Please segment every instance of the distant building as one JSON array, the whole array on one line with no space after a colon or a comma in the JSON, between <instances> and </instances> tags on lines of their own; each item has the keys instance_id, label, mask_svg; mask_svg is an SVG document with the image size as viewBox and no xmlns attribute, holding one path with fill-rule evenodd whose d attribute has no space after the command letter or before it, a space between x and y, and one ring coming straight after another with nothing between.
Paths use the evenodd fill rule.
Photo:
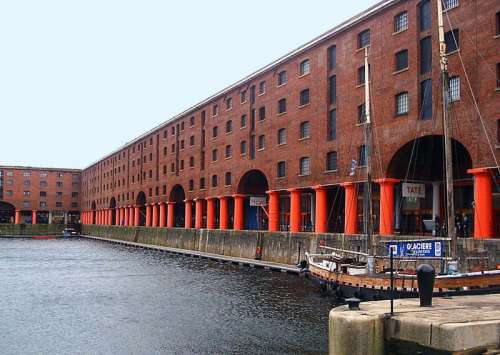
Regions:
<instances>
[{"instance_id":1,"label":"distant building","mask_svg":"<svg viewBox=\"0 0 500 355\"><path fill-rule=\"evenodd\" d=\"M80 218L80 211L81 171L72 169L39 168L16 166L0 166L0 223L61 223L73 221L77 222Z\"/></svg>"}]
</instances>

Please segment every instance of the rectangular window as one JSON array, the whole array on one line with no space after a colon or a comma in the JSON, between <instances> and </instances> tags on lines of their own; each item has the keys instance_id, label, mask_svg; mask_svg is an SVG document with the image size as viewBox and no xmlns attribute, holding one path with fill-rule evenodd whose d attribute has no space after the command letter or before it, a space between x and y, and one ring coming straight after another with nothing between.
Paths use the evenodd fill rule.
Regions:
<instances>
[{"instance_id":1,"label":"rectangular window","mask_svg":"<svg viewBox=\"0 0 500 355\"><path fill-rule=\"evenodd\" d=\"M336 75L334 75L329 78L329 100L330 104L332 104L336 103L336 96L337 98L336 89Z\"/></svg>"},{"instance_id":2,"label":"rectangular window","mask_svg":"<svg viewBox=\"0 0 500 355\"><path fill-rule=\"evenodd\" d=\"M193 191L194 189L194 180L190 179L192 180L189 180L189 191Z\"/></svg>"},{"instance_id":3,"label":"rectangular window","mask_svg":"<svg viewBox=\"0 0 500 355\"><path fill-rule=\"evenodd\" d=\"M500 88L500 63L497 63L496 68L496 88Z\"/></svg>"},{"instance_id":4,"label":"rectangular window","mask_svg":"<svg viewBox=\"0 0 500 355\"><path fill-rule=\"evenodd\" d=\"M459 76L449 77L449 98L450 102L459 101L460 99L460 78Z\"/></svg>"},{"instance_id":5,"label":"rectangular window","mask_svg":"<svg viewBox=\"0 0 500 355\"><path fill-rule=\"evenodd\" d=\"M212 187L217 187L218 183L218 177L217 175L213 175L212 178Z\"/></svg>"},{"instance_id":6,"label":"rectangular window","mask_svg":"<svg viewBox=\"0 0 500 355\"><path fill-rule=\"evenodd\" d=\"M310 125L308 121L304 122L303 121L300 125L300 139L309 138L310 136Z\"/></svg>"},{"instance_id":7,"label":"rectangular window","mask_svg":"<svg viewBox=\"0 0 500 355\"><path fill-rule=\"evenodd\" d=\"M200 189L205 189L205 178L203 177L201 178L200 179Z\"/></svg>"},{"instance_id":8,"label":"rectangular window","mask_svg":"<svg viewBox=\"0 0 500 355\"><path fill-rule=\"evenodd\" d=\"M240 103L242 104L246 102L247 100L247 92L246 90L242 90L240 93Z\"/></svg>"},{"instance_id":9,"label":"rectangular window","mask_svg":"<svg viewBox=\"0 0 500 355\"><path fill-rule=\"evenodd\" d=\"M216 104L214 104L212 108L212 116L217 116L218 114L218 105Z\"/></svg>"},{"instance_id":10,"label":"rectangular window","mask_svg":"<svg viewBox=\"0 0 500 355\"><path fill-rule=\"evenodd\" d=\"M371 30L367 29L358 34L358 48L363 48L369 45L370 45L370 31Z\"/></svg>"},{"instance_id":11,"label":"rectangular window","mask_svg":"<svg viewBox=\"0 0 500 355\"><path fill-rule=\"evenodd\" d=\"M284 128L282 128L278 130L278 145L285 144L286 142L286 129Z\"/></svg>"},{"instance_id":12,"label":"rectangular window","mask_svg":"<svg viewBox=\"0 0 500 355\"><path fill-rule=\"evenodd\" d=\"M265 93L266 91L266 83L265 81L261 81L259 84L259 95L261 95Z\"/></svg>"},{"instance_id":13,"label":"rectangular window","mask_svg":"<svg viewBox=\"0 0 500 355\"><path fill-rule=\"evenodd\" d=\"M309 91L309 89L305 89L300 92L300 96L299 105L302 106L309 104L310 100Z\"/></svg>"},{"instance_id":14,"label":"rectangular window","mask_svg":"<svg viewBox=\"0 0 500 355\"><path fill-rule=\"evenodd\" d=\"M358 68L358 85L362 85L365 84L365 66L363 65L362 67Z\"/></svg>"},{"instance_id":15,"label":"rectangular window","mask_svg":"<svg viewBox=\"0 0 500 355\"><path fill-rule=\"evenodd\" d=\"M259 117L258 115L259 121L260 121L264 120L266 117L266 110L265 106L263 106L259 108Z\"/></svg>"},{"instance_id":16,"label":"rectangular window","mask_svg":"<svg viewBox=\"0 0 500 355\"><path fill-rule=\"evenodd\" d=\"M286 84L287 80L287 75L286 71L282 70L284 71L279 72L278 75L278 86L280 86Z\"/></svg>"},{"instance_id":17,"label":"rectangular window","mask_svg":"<svg viewBox=\"0 0 500 355\"><path fill-rule=\"evenodd\" d=\"M226 145L225 150L225 158L231 158L232 154L232 146L230 145Z\"/></svg>"},{"instance_id":18,"label":"rectangular window","mask_svg":"<svg viewBox=\"0 0 500 355\"><path fill-rule=\"evenodd\" d=\"M212 161L214 162L218 160L218 153L217 149L213 149L212 152Z\"/></svg>"},{"instance_id":19,"label":"rectangular window","mask_svg":"<svg viewBox=\"0 0 500 355\"><path fill-rule=\"evenodd\" d=\"M328 58L328 66L329 70L332 70L336 68L336 46L332 46L330 47L329 47L327 51L329 52L327 54Z\"/></svg>"},{"instance_id":20,"label":"rectangular window","mask_svg":"<svg viewBox=\"0 0 500 355\"><path fill-rule=\"evenodd\" d=\"M366 147L365 145L361 145L359 148L359 156L358 165L361 166L366 166Z\"/></svg>"},{"instance_id":21,"label":"rectangular window","mask_svg":"<svg viewBox=\"0 0 500 355\"><path fill-rule=\"evenodd\" d=\"M279 100L278 105L278 113L281 114L286 112L286 100L287 99L283 98Z\"/></svg>"},{"instance_id":22,"label":"rectangular window","mask_svg":"<svg viewBox=\"0 0 500 355\"><path fill-rule=\"evenodd\" d=\"M308 74L310 71L310 61L307 59L301 62L299 66L299 75L302 76Z\"/></svg>"},{"instance_id":23,"label":"rectangular window","mask_svg":"<svg viewBox=\"0 0 500 355\"><path fill-rule=\"evenodd\" d=\"M408 92L403 92L396 95L396 115L402 115L407 114L409 110L408 97Z\"/></svg>"},{"instance_id":24,"label":"rectangular window","mask_svg":"<svg viewBox=\"0 0 500 355\"><path fill-rule=\"evenodd\" d=\"M225 177L225 186L230 186L231 184L231 174L230 172L226 172Z\"/></svg>"},{"instance_id":25,"label":"rectangular window","mask_svg":"<svg viewBox=\"0 0 500 355\"><path fill-rule=\"evenodd\" d=\"M458 29L454 29L454 30L446 32L445 34L446 52L447 53L455 52L455 51L459 50L460 46L459 39L459 31Z\"/></svg>"},{"instance_id":26,"label":"rectangular window","mask_svg":"<svg viewBox=\"0 0 500 355\"><path fill-rule=\"evenodd\" d=\"M408 15L407 11L403 11L395 16L394 21L394 31L395 33L400 32L407 29L408 27Z\"/></svg>"},{"instance_id":27,"label":"rectangular window","mask_svg":"<svg viewBox=\"0 0 500 355\"><path fill-rule=\"evenodd\" d=\"M226 101L226 110L230 110L232 107L232 98L227 98ZM182 131L182 128L181 129Z\"/></svg>"},{"instance_id":28,"label":"rectangular window","mask_svg":"<svg viewBox=\"0 0 500 355\"><path fill-rule=\"evenodd\" d=\"M431 28L431 4L430 0L425 0L420 3L419 12L419 17L420 31L425 31Z\"/></svg>"},{"instance_id":29,"label":"rectangular window","mask_svg":"<svg viewBox=\"0 0 500 355\"><path fill-rule=\"evenodd\" d=\"M277 177L281 178L286 176L286 165L285 161L279 161L277 165Z\"/></svg>"},{"instance_id":30,"label":"rectangular window","mask_svg":"<svg viewBox=\"0 0 500 355\"><path fill-rule=\"evenodd\" d=\"M443 6L443 10L448 10L458 6L459 4L459 0L443 0L442 2Z\"/></svg>"},{"instance_id":31,"label":"rectangular window","mask_svg":"<svg viewBox=\"0 0 500 355\"><path fill-rule=\"evenodd\" d=\"M245 155L247 151L246 141L242 141L240 144L240 153L241 155Z\"/></svg>"},{"instance_id":32,"label":"rectangular window","mask_svg":"<svg viewBox=\"0 0 500 355\"><path fill-rule=\"evenodd\" d=\"M400 71L408 68L408 50L404 49L406 50L402 50L396 53L396 66L395 71Z\"/></svg>"},{"instance_id":33,"label":"rectangular window","mask_svg":"<svg viewBox=\"0 0 500 355\"><path fill-rule=\"evenodd\" d=\"M500 34L500 11L496 13L496 35L499 36Z\"/></svg>"},{"instance_id":34,"label":"rectangular window","mask_svg":"<svg viewBox=\"0 0 500 355\"><path fill-rule=\"evenodd\" d=\"M232 131L232 120L228 120L226 123L226 133L231 133Z\"/></svg>"},{"instance_id":35,"label":"rectangular window","mask_svg":"<svg viewBox=\"0 0 500 355\"><path fill-rule=\"evenodd\" d=\"M299 173L301 176L310 175L311 171L310 166L310 162L311 162L309 157L304 157L300 159L299 164Z\"/></svg>"},{"instance_id":36,"label":"rectangular window","mask_svg":"<svg viewBox=\"0 0 500 355\"><path fill-rule=\"evenodd\" d=\"M246 115L242 115L241 117L240 124L241 128L242 128L246 127L247 121L247 117Z\"/></svg>"},{"instance_id":37,"label":"rectangular window","mask_svg":"<svg viewBox=\"0 0 500 355\"><path fill-rule=\"evenodd\" d=\"M258 138L258 150L263 150L265 147L265 135L260 135Z\"/></svg>"},{"instance_id":38,"label":"rectangular window","mask_svg":"<svg viewBox=\"0 0 500 355\"><path fill-rule=\"evenodd\" d=\"M46 197L47 196L47 192L45 191L40 191L40 197Z\"/></svg>"},{"instance_id":39,"label":"rectangular window","mask_svg":"<svg viewBox=\"0 0 500 355\"><path fill-rule=\"evenodd\" d=\"M366 122L366 118L365 103L362 103L364 104L358 106L358 124L362 124Z\"/></svg>"},{"instance_id":40,"label":"rectangular window","mask_svg":"<svg viewBox=\"0 0 500 355\"><path fill-rule=\"evenodd\" d=\"M337 152L333 151L332 152L328 152L326 156L326 170L329 171L333 171L337 170Z\"/></svg>"},{"instance_id":41,"label":"rectangular window","mask_svg":"<svg viewBox=\"0 0 500 355\"><path fill-rule=\"evenodd\" d=\"M328 121L327 134L327 139L330 140L335 140L336 138L336 110L334 109L329 111Z\"/></svg>"},{"instance_id":42,"label":"rectangular window","mask_svg":"<svg viewBox=\"0 0 500 355\"><path fill-rule=\"evenodd\" d=\"M30 191L25 191L24 190L23 195L26 197L30 196Z\"/></svg>"},{"instance_id":43,"label":"rectangular window","mask_svg":"<svg viewBox=\"0 0 500 355\"><path fill-rule=\"evenodd\" d=\"M216 126L214 126L212 130L212 137L215 138L218 136L218 127Z\"/></svg>"},{"instance_id":44,"label":"rectangular window","mask_svg":"<svg viewBox=\"0 0 500 355\"><path fill-rule=\"evenodd\" d=\"M431 71L432 67L432 49L431 36L424 38L420 41L420 72L421 74L425 74Z\"/></svg>"},{"instance_id":45,"label":"rectangular window","mask_svg":"<svg viewBox=\"0 0 500 355\"><path fill-rule=\"evenodd\" d=\"M432 102L432 80L428 79L420 83L420 115L421 119L428 119L432 118L433 109Z\"/></svg>"}]
</instances>

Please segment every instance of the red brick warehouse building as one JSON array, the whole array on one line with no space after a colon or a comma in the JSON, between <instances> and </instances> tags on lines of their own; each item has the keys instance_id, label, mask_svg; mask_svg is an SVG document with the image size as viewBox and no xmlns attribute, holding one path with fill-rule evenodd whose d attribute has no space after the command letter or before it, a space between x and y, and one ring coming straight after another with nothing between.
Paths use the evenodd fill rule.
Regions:
<instances>
[{"instance_id":1,"label":"red brick warehouse building","mask_svg":"<svg viewBox=\"0 0 500 355\"><path fill-rule=\"evenodd\" d=\"M0 223L26 223L37 224L77 222L80 217L80 212L81 170L71 169L40 168L12 166L0 166Z\"/></svg>"},{"instance_id":2,"label":"red brick warehouse building","mask_svg":"<svg viewBox=\"0 0 500 355\"><path fill-rule=\"evenodd\" d=\"M388 0L378 4L158 126L83 170L82 175L82 206L84 223L220 229L246 229L357 233L364 232L364 183L366 179L366 158L364 141L365 95L364 55L368 47L373 131L373 197L375 231L383 235L424 233L424 220L444 219L442 113L436 0ZM500 3L496 0L444 0L445 29L449 66L455 201L458 221L468 216L471 225L459 232L481 238L500 237L500 199L498 162L500 158Z\"/></svg>"}]
</instances>

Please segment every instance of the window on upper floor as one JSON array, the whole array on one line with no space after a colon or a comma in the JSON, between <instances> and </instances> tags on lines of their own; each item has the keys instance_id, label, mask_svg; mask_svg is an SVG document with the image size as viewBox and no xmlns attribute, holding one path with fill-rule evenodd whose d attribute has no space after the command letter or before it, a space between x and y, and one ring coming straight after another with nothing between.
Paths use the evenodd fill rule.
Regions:
<instances>
[{"instance_id":1,"label":"window on upper floor","mask_svg":"<svg viewBox=\"0 0 500 355\"><path fill-rule=\"evenodd\" d=\"M432 79L428 79L420 82L420 119L428 119L432 118L433 111L432 100Z\"/></svg>"},{"instance_id":2,"label":"window on upper floor","mask_svg":"<svg viewBox=\"0 0 500 355\"><path fill-rule=\"evenodd\" d=\"M245 155L247 151L247 148L246 141L242 141L240 144L240 153L241 155Z\"/></svg>"},{"instance_id":3,"label":"window on upper floor","mask_svg":"<svg viewBox=\"0 0 500 355\"><path fill-rule=\"evenodd\" d=\"M30 191L23 191L23 195L26 197L30 196Z\"/></svg>"},{"instance_id":4,"label":"window on upper floor","mask_svg":"<svg viewBox=\"0 0 500 355\"><path fill-rule=\"evenodd\" d=\"M194 167L195 161L194 163L194 158L192 155L189 159L189 165L191 168Z\"/></svg>"},{"instance_id":5,"label":"window on upper floor","mask_svg":"<svg viewBox=\"0 0 500 355\"><path fill-rule=\"evenodd\" d=\"M366 110L365 103L364 103L358 106L358 124L361 124L366 123Z\"/></svg>"},{"instance_id":6,"label":"window on upper floor","mask_svg":"<svg viewBox=\"0 0 500 355\"><path fill-rule=\"evenodd\" d=\"M188 189L189 191L193 191L194 189L194 181L195 180L191 179L189 181Z\"/></svg>"},{"instance_id":7,"label":"window on upper floor","mask_svg":"<svg viewBox=\"0 0 500 355\"><path fill-rule=\"evenodd\" d=\"M420 72L421 74L425 74L431 71L432 69L432 46L431 37L429 36L420 40Z\"/></svg>"},{"instance_id":8,"label":"window on upper floor","mask_svg":"<svg viewBox=\"0 0 500 355\"><path fill-rule=\"evenodd\" d=\"M230 110L232 107L232 98L230 97L226 99L226 110Z\"/></svg>"},{"instance_id":9,"label":"window on upper floor","mask_svg":"<svg viewBox=\"0 0 500 355\"><path fill-rule=\"evenodd\" d=\"M217 116L218 114L218 105L216 104L215 103L212 107L212 116Z\"/></svg>"},{"instance_id":10,"label":"window on upper floor","mask_svg":"<svg viewBox=\"0 0 500 355\"><path fill-rule=\"evenodd\" d=\"M47 196L47 192L45 191L40 191L39 196L42 197L46 197Z\"/></svg>"},{"instance_id":11,"label":"window on upper floor","mask_svg":"<svg viewBox=\"0 0 500 355\"><path fill-rule=\"evenodd\" d=\"M454 29L451 31L449 31L445 33L446 53L450 53L459 50L460 46L459 37L459 31L458 29Z\"/></svg>"},{"instance_id":12,"label":"window on upper floor","mask_svg":"<svg viewBox=\"0 0 500 355\"><path fill-rule=\"evenodd\" d=\"M430 29L431 25L431 1L429 0L423 0L419 5L419 23L420 31L426 31Z\"/></svg>"},{"instance_id":13,"label":"window on upper floor","mask_svg":"<svg viewBox=\"0 0 500 355\"><path fill-rule=\"evenodd\" d=\"M190 118L190 125L192 128L195 124L195 118L196 117L192 116Z\"/></svg>"},{"instance_id":14,"label":"window on upper floor","mask_svg":"<svg viewBox=\"0 0 500 355\"><path fill-rule=\"evenodd\" d=\"M395 58L395 71L397 72L408 68L408 51L409 50L405 49L396 53Z\"/></svg>"},{"instance_id":15,"label":"window on upper floor","mask_svg":"<svg viewBox=\"0 0 500 355\"><path fill-rule=\"evenodd\" d=\"M365 70L365 66L364 65L359 68L358 69L358 85L364 85L366 80L365 76L366 76ZM370 64L369 66L369 72L370 70Z\"/></svg>"},{"instance_id":16,"label":"window on upper floor","mask_svg":"<svg viewBox=\"0 0 500 355\"><path fill-rule=\"evenodd\" d=\"M309 59L306 59L301 62L300 61L299 70L299 75L302 76L308 74L309 74L310 70L310 63Z\"/></svg>"},{"instance_id":17,"label":"window on upper floor","mask_svg":"<svg viewBox=\"0 0 500 355\"><path fill-rule=\"evenodd\" d=\"M299 175L303 176L310 175L311 173L311 158L309 157L301 157L299 161Z\"/></svg>"},{"instance_id":18,"label":"window on upper floor","mask_svg":"<svg viewBox=\"0 0 500 355\"><path fill-rule=\"evenodd\" d=\"M369 45L370 45L370 30L368 29L363 31L358 34L358 48L363 48Z\"/></svg>"},{"instance_id":19,"label":"window on upper floor","mask_svg":"<svg viewBox=\"0 0 500 355\"><path fill-rule=\"evenodd\" d=\"M218 177L217 175L213 175L212 178L212 187L217 187L218 185Z\"/></svg>"},{"instance_id":20,"label":"window on upper floor","mask_svg":"<svg viewBox=\"0 0 500 355\"><path fill-rule=\"evenodd\" d=\"M279 86L283 85L287 83L287 74L285 70L283 70L278 73L278 86Z\"/></svg>"},{"instance_id":21,"label":"window on upper floor","mask_svg":"<svg viewBox=\"0 0 500 355\"><path fill-rule=\"evenodd\" d=\"M336 68L336 47L335 45L328 47L327 52L328 66L329 70L332 70Z\"/></svg>"},{"instance_id":22,"label":"window on upper floor","mask_svg":"<svg viewBox=\"0 0 500 355\"><path fill-rule=\"evenodd\" d=\"M458 76L454 76L449 78L449 98L450 102L460 101L460 95L461 97L460 90L460 77Z\"/></svg>"},{"instance_id":23,"label":"window on upper floor","mask_svg":"<svg viewBox=\"0 0 500 355\"><path fill-rule=\"evenodd\" d=\"M261 121L265 119L266 117L266 110L265 106L263 106L259 108L259 112L258 117L259 121Z\"/></svg>"},{"instance_id":24,"label":"window on upper floor","mask_svg":"<svg viewBox=\"0 0 500 355\"><path fill-rule=\"evenodd\" d=\"M259 83L259 87L258 91L259 95L261 95L265 93L266 91L266 81L262 81Z\"/></svg>"},{"instance_id":25,"label":"window on upper floor","mask_svg":"<svg viewBox=\"0 0 500 355\"><path fill-rule=\"evenodd\" d=\"M225 175L225 186L230 186L232 182L231 181L231 174L230 172L226 172Z\"/></svg>"},{"instance_id":26,"label":"window on upper floor","mask_svg":"<svg viewBox=\"0 0 500 355\"><path fill-rule=\"evenodd\" d=\"M206 178L202 177L200 179L199 186L200 184L200 189L205 189L205 179Z\"/></svg>"},{"instance_id":27,"label":"window on upper floor","mask_svg":"<svg viewBox=\"0 0 500 355\"><path fill-rule=\"evenodd\" d=\"M305 89L301 91L299 97L299 106L301 106L308 105L310 102L310 98L309 89Z\"/></svg>"},{"instance_id":28,"label":"window on upper floor","mask_svg":"<svg viewBox=\"0 0 500 355\"><path fill-rule=\"evenodd\" d=\"M337 152L335 151L331 151L326 154L326 171L333 171L337 170Z\"/></svg>"},{"instance_id":29,"label":"window on upper floor","mask_svg":"<svg viewBox=\"0 0 500 355\"><path fill-rule=\"evenodd\" d=\"M247 124L247 114L246 116L245 114L241 116L240 122L240 126L241 128L245 128Z\"/></svg>"},{"instance_id":30,"label":"window on upper floor","mask_svg":"<svg viewBox=\"0 0 500 355\"><path fill-rule=\"evenodd\" d=\"M394 32L397 33L406 30L408 27L408 13L407 11L403 11L398 14L394 17Z\"/></svg>"},{"instance_id":31,"label":"window on upper floor","mask_svg":"<svg viewBox=\"0 0 500 355\"><path fill-rule=\"evenodd\" d=\"M409 105L408 92L402 92L398 94L397 94L395 98L396 115L403 115L408 113L409 111Z\"/></svg>"},{"instance_id":32,"label":"window on upper floor","mask_svg":"<svg viewBox=\"0 0 500 355\"><path fill-rule=\"evenodd\" d=\"M329 78L329 100L330 104L332 104L336 103L337 94L336 87L336 75L334 75Z\"/></svg>"},{"instance_id":33,"label":"window on upper floor","mask_svg":"<svg viewBox=\"0 0 500 355\"><path fill-rule=\"evenodd\" d=\"M226 145L225 150L225 158L228 159L232 157L232 145Z\"/></svg>"},{"instance_id":34,"label":"window on upper floor","mask_svg":"<svg viewBox=\"0 0 500 355\"><path fill-rule=\"evenodd\" d=\"M30 177L31 176L31 172L25 171L24 173L23 171L23 176L26 177Z\"/></svg>"},{"instance_id":35,"label":"window on upper floor","mask_svg":"<svg viewBox=\"0 0 500 355\"><path fill-rule=\"evenodd\" d=\"M194 146L195 144L195 136L193 135L194 136L190 136L190 146Z\"/></svg>"},{"instance_id":36,"label":"window on upper floor","mask_svg":"<svg viewBox=\"0 0 500 355\"><path fill-rule=\"evenodd\" d=\"M278 145L281 145L286 143L286 129L284 128L282 128L278 130L277 135L277 139Z\"/></svg>"},{"instance_id":37,"label":"window on upper floor","mask_svg":"<svg viewBox=\"0 0 500 355\"><path fill-rule=\"evenodd\" d=\"M278 114L281 114L286 112L286 98L283 98L278 101Z\"/></svg>"},{"instance_id":38,"label":"window on upper floor","mask_svg":"<svg viewBox=\"0 0 500 355\"><path fill-rule=\"evenodd\" d=\"M500 11L496 13L496 35L499 36L500 36Z\"/></svg>"},{"instance_id":39,"label":"window on upper floor","mask_svg":"<svg viewBox=\"0 0 500 355\"><path fill-rule=\"evenodd\" d=\"M232 126L232 120L228 120L227 122L226 120L226 133L231 133L233 129Z\"/></svg>"},{"instance_id":40,"label":"window on upper floor","mask_svg":"<svg viewBox=\"0 0 500 355\"><path fill-rule=\"evenodd\" d=\"M218 136L218 126L214 126L212 129L212 137L215 138Z\"/></svg>"},{"instance_id":41,"label":"window on upper floor","mask_svg":"<svg viewBox=\"0 0 500 355\"><path fill-rule=\"evenodd\" d=\"M448 10L453 8L459 6L459 0L442 0L443 10Z\"/></svg>"},{"instance_id":42,"label":"window on upper floor","mask_svg":"<svg viewBox=\"0 0 500 355\"><path fill-rule=\"evenodd\" d=\"M258 150L263 150L265 147L265 135L259 135L258 140Z\"/></svg>"},{"instance_id":43,"label":"window on upper floor","mask_svg":"<svg viewBox=\"0 0 500 355\"><path fill-rule=\"evenodd\" d=\"M308 121L307 121L300 123L300 139L310 138L310 125Z\"/></svg>"},{"instance_id":44,"label":"window on upper floor","mask_svg":"<svg viewBox=\"0 0 500 355\"><path fill-rule=\"evenodd\" d=\"M497 63L496 66L496 88L500 88L500 63Z\"/></svg>"},{"instance_id":45,"label":"window on upper floor","mask_svg":"<svg viewBox=\"0 0 500 355\"><path fill-rule=\"evenodd\" d=\"M214 162L218 160L218 151L217 149L213 149L212 152L212 161Z\"/></svg>"},{"instance_id":46,"label":"window on upper floor","mask_svg":"<svg viewBox=\"0 0 500 355\"><path fill-rule=\"evenodd\" d=\"M240 103L244 104L247 100L247 92L246 90L242 90L241 92L240 90Z\"/></svg>"},{"instance_id":47,"label":"window on upper floor","mask_svg":"<svg viewBox=\"0 0 500 355\"><path fill-rule=\"evenodd\" d=\"M337 122L336 115L336 109L334 109L329 111L328 117L327 132L327 140L331 141L336 139L336 120Z\"/></svg>"},{"instance_id":48,"label":"window on upper floor","mask_svg":"<svg viewBox=\"0 0 500 355\"><path fill-rule=\"evenodd\" d=\"M366 147L365 145L361 145L359 148L358 153L358 167L359 165L361 167L366 166Z\"/></svg>"},{"instance_id":49,"label":"window on upper floor","mask_svg":"<svg viewBox=\"0 0 500 355\"><path fill-rule=\"evenodd\" d=\"M281 161L277 163L277 176L278 178L285 177L286 175L286 165L285 161Z\"/></svg>"}]
</instances>

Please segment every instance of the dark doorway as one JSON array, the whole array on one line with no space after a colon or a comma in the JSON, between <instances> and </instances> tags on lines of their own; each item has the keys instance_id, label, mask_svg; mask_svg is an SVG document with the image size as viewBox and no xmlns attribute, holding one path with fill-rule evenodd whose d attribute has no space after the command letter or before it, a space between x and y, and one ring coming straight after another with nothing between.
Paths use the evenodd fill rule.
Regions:
<instances>
[{"instance_id":1,"label":"dark doorway","mask_svg":"<svg viewBox=\"0 0 500 355\"><path fill-rule=\"evenodd\" d=\"M174 203L174 227L180 228L184 228L185 224L185 195L184 188L180 185L175 185L172 189L169 197L169 201Z\"/></svg>"},{"instance_id":2,"label":"dark doorway","mask_svg":"<svg viewBox=\"0 0 500 355\"><path fill-rule=\"evenodd\" d=\"M239 182L237 190L238 194L242 194L246 195L244 206L244 213L245 229L250 230L268 230L267 200L267 196L266 192L268 191L269 187L267 179L264 173L259 170L250 170L243 175ZM258 206L253 202L259 198L265 198L266 200L265 206Z\"/></svg>"}]
</instances>

